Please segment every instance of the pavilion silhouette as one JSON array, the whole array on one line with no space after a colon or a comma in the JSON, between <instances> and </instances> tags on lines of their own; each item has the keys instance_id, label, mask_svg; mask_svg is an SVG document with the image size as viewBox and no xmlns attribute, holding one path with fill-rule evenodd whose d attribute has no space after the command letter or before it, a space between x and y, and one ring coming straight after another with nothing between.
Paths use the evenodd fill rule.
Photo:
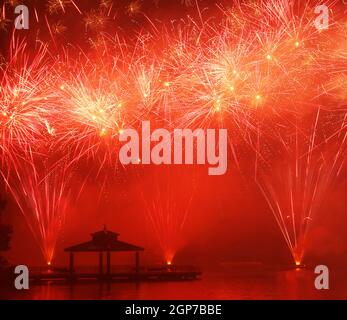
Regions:
<instances>
[{"instance_id":1,"label":"pavilion silhouette","mask_svg":"<svg viewBox=\"0 0 347 320\"><path fill-rule=\"evenodd\" d=\"M106 276L106 278L111 276L111 253L118 252L135 252L135 266L136 274L138 274L140 270L140 251L144 251L144 248L140 247L118 240L119 234L108 230L105 225L104 230L96 232L91 234L92 240L68 247L64 251L70 253L70 257L69 268L70 274L73 275L75 271L74 260L76 253L87 253L94 252L99 253L99 273L100 277ZM106 254L106 273L104 273L104 268L103 264L104 260L104 254Z\"/></svg>"}]
</instances>

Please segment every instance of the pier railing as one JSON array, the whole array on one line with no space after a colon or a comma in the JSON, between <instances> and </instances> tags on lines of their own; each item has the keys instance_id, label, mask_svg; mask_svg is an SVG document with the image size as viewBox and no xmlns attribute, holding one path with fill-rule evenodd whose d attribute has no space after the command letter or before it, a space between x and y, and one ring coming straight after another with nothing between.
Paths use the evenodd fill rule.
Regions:
<instances>
[{"instance_id":1,"label":"pier railing","mask_svg":"<svg viewBox=\"0 0 347 320\"><path fill-rule=\"evenodd\" d=\"M110 274L116 275L121 274L133 274L137 273L144 274L172 273L178 274L183 273L197 273L200 271L196 268L192 266L160 265L155 265L143 266L136 270L135 266L125 265L120 265L116 266L111 266L110 270ZM59 275L70 274L70 270L66 267L50 266L45 267L30 267L30 273L32 276L49 275ZM96 275L100 274L98 266L75 266L73 273L77 275ZM103 275L106 271L104 270Z\"/></svg>"}]
</instances>

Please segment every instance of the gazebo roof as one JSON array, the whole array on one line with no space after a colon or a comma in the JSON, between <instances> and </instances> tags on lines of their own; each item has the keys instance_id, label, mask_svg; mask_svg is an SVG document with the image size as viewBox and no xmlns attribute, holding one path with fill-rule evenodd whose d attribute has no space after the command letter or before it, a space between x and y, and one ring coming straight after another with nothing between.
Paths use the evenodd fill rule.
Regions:
<instances>
[{"instance_id":1,"label":"gazebo roof","mask_svg":"<svg viewBox=\"0 0 347 320\"><path fill-rule=\"evenodd\" d=\"M97 232L91 234L92 240L75 245L69 247L64 250L67 252L90 252L111 251L143 251L145 248L140 247L118 240L118 233L108 231L105 227L104 230Z\"/></svg>"}]
</instances>

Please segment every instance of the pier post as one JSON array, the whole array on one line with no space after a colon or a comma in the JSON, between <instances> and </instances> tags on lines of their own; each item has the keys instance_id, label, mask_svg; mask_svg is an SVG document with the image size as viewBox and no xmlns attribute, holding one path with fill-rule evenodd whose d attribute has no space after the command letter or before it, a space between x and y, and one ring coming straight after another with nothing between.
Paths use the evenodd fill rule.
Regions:
<instances>
[{"instance_id":1,"label":"pier post","mask_svg":"<svg viewBox=\"0 0 347 320\"><path fill-rule=\"evenodd\" d=\"M103 273L103 252L101 252L103 251L99 252L99 274L102 275Z\"/></svg>"},{"instance_id":2,"label":"pier post","mask_svg":"<svg viewBox=\"0 0 347 320\"><path fill-rule=\"evenodd\" d=\"M135 266L136 274L138 277L140 270L140 255L138 251L136 251L135 256Z\"/></svg>"},{"instance_id":3,"label":"pier post","mask_svg":"<svg viewBox=\"0 0 347 320\"><path fill-rule=\"evenodd\" d=\"M111 254L108 250L107 252L107 267L106 271L108 276L110 276L111 270Z\"/></svg>"},{"instance_id":4,"label":"pier post","mask_svg":"<svg viewBox=\"0 0 347 320\"><path fill-rule=\"evenodd\" d=\"M70 274L73 274L74 270L74 253L72 252L70 252L70 259L69 268Z\"/></svg>"}]
</instances>

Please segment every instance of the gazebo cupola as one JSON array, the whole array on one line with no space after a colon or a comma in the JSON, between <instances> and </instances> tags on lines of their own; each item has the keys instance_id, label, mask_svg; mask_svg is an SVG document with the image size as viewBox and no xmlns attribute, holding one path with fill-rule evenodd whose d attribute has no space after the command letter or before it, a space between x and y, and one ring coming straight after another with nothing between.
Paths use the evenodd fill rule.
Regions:
<instances>
[{"instance_id":1,"label":"gazebo cupola","mask_svg":"<svg viewBox=\"0 0 347 320\"><path fill-rule=\"evenodd\" d=\"M119 240L118 239L119 234L111 231L108 231L105 226L104 229L104 230L96 232L91 234L92 238L92 242L96 244L101 246L105 246L110 245L115 242Z\"/></svg>"}]
</instances>

